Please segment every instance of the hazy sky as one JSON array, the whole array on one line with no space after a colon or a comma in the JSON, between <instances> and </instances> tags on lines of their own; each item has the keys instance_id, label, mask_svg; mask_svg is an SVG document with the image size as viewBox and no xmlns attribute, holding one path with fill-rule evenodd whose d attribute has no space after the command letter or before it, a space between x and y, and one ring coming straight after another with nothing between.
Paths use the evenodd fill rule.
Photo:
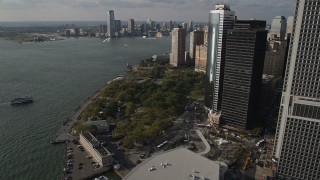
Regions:
<instances>
[{"instance_id":1,"label":"hazy sky","mask_svg":"<svg viewBox=\"0 0 320 180\"><path fill-rule=\"evenodd\" d=\"M221 0L0 0L0 21L84 21L91 20L95 21L106 20L106 12L112 8L115 12L116 19L125 20L132 18L136 20L145 20L148 18L158 21L166 21L171 20L182 21L186 21L190 20L204 22L208 22L208 13L213 7L213 5L219 2L224 2ZM227 3L240 19L248 19L252 17L262 20L267 20L269 24L273 18L278 15L288 16L293 15L295 7L296 0L224 0Z\"/></svg>"}]
</instances>

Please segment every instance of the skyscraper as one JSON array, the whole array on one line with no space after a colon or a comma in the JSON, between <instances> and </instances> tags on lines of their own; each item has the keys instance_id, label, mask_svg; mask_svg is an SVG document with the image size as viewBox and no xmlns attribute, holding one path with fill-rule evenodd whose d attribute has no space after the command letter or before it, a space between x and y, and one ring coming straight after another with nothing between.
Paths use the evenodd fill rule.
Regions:
<instances>
[{"instance_id":1,"label":"skyscraper","mask_svg":"<svg viewBox=\"0 0 320 180\"><path fill-rule=\"evenodd\" d=\"M320 88L320 44L319 40L320 24L319 20L320 4L317 0L297 0L294 21L294 25L289 52L284 83L281 103L279 113L279 118L276 133L273 155L273 159L278 165L277 170L279 179L283 178L292 179L320 179Z\"/></svg>"},{"instance_id":2,"label":"skyscraper","mask_svg":"<svg viewBox=\"0 0 320 180\"><path fill-rule=\"evenodd\" d=\"M289 16L287 19L287 26L286 35L287 33L286 37L289 38L290 38L290 37L292 34L293 30L294 16Z\"/></svg>"},{"instance_id":3,"label":"skyscraper","mask_svg":"<svg viewBox=\"0 0 320 180\"><path fill-rule=\"evenodd\" d=\"M273 20L271 26L270 35L274 37L279 38L279 40L284 40L286 35L287 23L286 18L283 16L276 16Z\"/></svg>"},{"instance_id":4,"label":"skyscraper","mask_svg":"<svg viewBox=\"0 0 320 180\"><path fill-rule=\"evenodd\" d=\"M114 11L112 10L110 10L108 16L109 17L108 20L109 20L107 25L108 31L108 36L110 37L114 37L115 35L115 22Z\"/></svg>"},{"instance_id":5,"label":"skyscraper","mask_svg":"<svg viewBox=\"0 0 320 180\"><path fill-rule=\"evenodd\" d=\"M180 66L184 64L185 64L185 46L186 36L186 32L183 28L179 27L181 28L174 28L172 32L172 49L170 55L170 64L176 67Z\"/></svg>"},{"instance_id":6,"label":"skyscraper","mask_svg":"<svg viewBox=\"0 0 320 180\"><path fill-rule=\"evenodd\" d=\"M134 19L129 19L128 22L128 32L131 33L134 31L135 25Z\"/></svg>"},{"instance_id":7,"label":"skyscraper","mask_svg":"<svg viewBox=\"0 0 320 180\"><path fill-rule=\"evenodd\" d=\"M218 4L213 8L215 9L210 11L209 20L208 48L207 51L208 55L207 60L207 69L206 71L207 77L205 97L205 103L206 107L212 110L212 113L216 113L221 110L222 90L224 74L225 55L226 49L226 43L228 30L232 29L234 24L235 18L235 12L231 10L229 6L224 4Z\"/></svg>"},{"instance_id":8,"label":"skyscraper","mask_svg":"<svg viewBox=\"0 0 320 180\"><path fill-rule=\"evenodd\" d=\"M204 31L194 31L190 33L190 57L194 62L196 50L196 45L203 45L204 43Z\"/></svg>"},{"instance_id":9,"label":"skyscraper","mask_svg":"<svg viewBox=\"0 0 320 180\"><path fill-rule=\"evenodd\" d=\"M272 75L275 77L283 77L284 67L285 69L285 64L287 49L287 41L285 40L272 39L268 39L267 47L265 56L264 67L264 74Z\"/></svg>"},{"instance_id":10,"label":"skyscraper","mask_svg":"<svg viewBox=\"0 0 320 180\"><path fill-rule=\"evenodd\" d=\"M222 107L221 111L222 117L222 122L231 126L246 129L253 126L252 124L256 119L258 111L259 100L262 77L264 60L266 46L267 32L265 29L266 25L266 21L246 20L244 21L236 21L235 25L233 30L229 30L228 34L226 50L226 55L224 73Z\"/></svg>"},{"instance_id":11,"label":"skyscraper","mask_svg":"<svg viewBox=\"0 0 320 180\"><path fill-rule=\"evenodd\" d=\"M203 44L197 45L196 44L195 53L195 71L202 72L206 73L206 67L207 57L207 53L208 35L208 30L206 27L204 30Z\"/></svg>"}]
</instances>

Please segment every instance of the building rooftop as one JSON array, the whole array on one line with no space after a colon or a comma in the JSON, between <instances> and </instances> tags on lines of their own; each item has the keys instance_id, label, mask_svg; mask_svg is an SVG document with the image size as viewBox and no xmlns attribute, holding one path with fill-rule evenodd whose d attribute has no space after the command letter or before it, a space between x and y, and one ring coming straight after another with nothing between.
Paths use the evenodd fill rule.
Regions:
<instances>
[{"instance_id":1,"label":"building rooftop","mask_svg":"<svg viewBox=\"0 0 320 180\"><path fill-rule=\"evenodd\" d=\"M131 171L128 175L123 178L125 180L139 180L143 179L164 180L162 179L171 180L184 180L197 179L216 180L223 179L223 175L227 170L227 166L223 163L216 162L212 161L193 152L187 149L183 148L179 148L156 155L143 162Z\"/></svg>"},{"instance_id":2,"label":"building rooftop","mask_svg":"<svg viewBox=\"0 0 320 180\"><path fill-rule=\"evenodd\" d=\"M85 131L87 132L82 132L82 134L86 140L90 142L91 145L93 145L93 149L94 149L102 156L107 156L112 154L106 149L107 148L102 147L101 146L100 142L89 132ZM100 146L101 147L101 148L95 148L96 145Z\"/></svg>"}]
</instances>

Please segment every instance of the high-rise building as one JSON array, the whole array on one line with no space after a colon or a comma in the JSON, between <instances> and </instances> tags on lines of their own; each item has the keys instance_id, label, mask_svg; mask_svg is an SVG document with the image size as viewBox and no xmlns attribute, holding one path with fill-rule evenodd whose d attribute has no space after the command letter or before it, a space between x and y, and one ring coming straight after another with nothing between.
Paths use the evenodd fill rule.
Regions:
<instances>
[{"instance_id":1,"label":"high-rise building","mask_svg":"<svg viewBox=\"0 0 320 180\"><path fill-rule=\"evenodd\" d=\"M231 10L229 6L224 4L218 4L213 8L215 9L210 11L209 20L208 40L207 59L207 71L206 69L207 79L205 93L205 103L206 107L210 109L212 114L221 111L222 90L224 74L224 70L226 47L226 43L228 30L232 29L234 25L235 19L235 12Z\"/></svg>"},{"instance_id":2,"label":"high-rise building","mask_svg":"<svg viewBox=\"0 0 320 180\"><path fill-rule=\"evenodd\" d=\"M187 32L188 32L188 24L189 23L185 22L181 24L182 28Z\"/></svg>"},{"instance_id":3,"label":"high-rise building","mask_svg":"<svg viewBox=\"0 0 320 180\"><path fill-rule=\"evenodd\" d=\"M270 35L274 38L279 38L279 40L284 40L286 35L287 23L286 18L283 16L276 16L273 20L271 26Z\"/></svg>"},{"instance_id":4,"label":"high-rise building","mask_svg":"<svg viewBox=\"0 0 320 180\"><path fill-rule=\"evenodd\" d=\"M186 32L183 28L179 27L181 28L174 28L172 32L172 49L170 55L170 64L176 67L180 66L184 64L185 64L185 48L186 36Z\"/></svg>"},{"instance_id":5,"label":"high-rise building","mask_svg":"<svg viewBox=\"0 0 320 180\"><path fill-rule=\"evenodd\" d=\"M225 124L239 128L245 129L250 128L252 124L256 119L258 111L260 91L262 79L264 60L266 46L267 32L265 29L266 25L266 21L248 20L241 21L236 21L235 25L233 30L229 30L227 39L226 54L224 73L223 87L222 110L221 108L222 122Z\"/></svg>"},{"instance_id":6,"label":"high-rise building","mask_svg":"<svg viewBox=\"0 0 320 180\"><path fill-rule=\"evenodd\" d=\"M284 70L285 66L286 55L287 51L287 41L285 40L272 39L268 39L266 52L265 57L264 65L264 69L263 73L268 75L272 75L275 77L283 77Z\"/></svg>"},{"instance_id":7,"label":"high-rise building","mask_svg":"<svg viewBox=\"0 0 320 180\"><path fill-rule=\"evenodd\" d=\"M134 19L129 19L128 22L128 32L131 33L133 32L135 28L135 24Z\"/></svg>"},{"instance_id":8,"label":"high-rise building","mask_svg":"<svg viewBox=\"0 0 320 180\"><path fill-rule=\"evenodd\" d=\"M118 33L121 31L121 20L114 20L115 24L115 32Z\"/></svg>"},{"instance_id":9,"label":"high-rise building","mask_svg":"<svg viewBox=\"0 0 320 180\"><path fill-rule=\"evenodd\" d=\"M114 11L112 10L110 10L108 16L109 17L108 20L107 29L108 27L108 36L110 37L114 37L115 35L115 20Z\"/></svg>"},{"instance_id":10,"label":"high-rise building","mask_svg":"<svg viewBox=\"0 0 320 180\"><path fill-rule=\"evenodd\" d=\"M204 31L192 31L190 34L190 49L189 49L191 61L192 59L194 62L196 50L196 45L203 45L204 43Z\"/></svg>"},{"instance_id":11,"label":"high-rise building","mask_svg":"<svg viewBox=\"0 0 320 180\"><path fill-rule=\"evenodd\" d=\"M286 36L289 40L292 34L293 30L294 16L289 16L287 19L287 27L286 34L287 34Z\"/></svg>"},{"instance_id":12,"label":"high-rise building","mask_svg":"<svg viewBox=\"0 0 320 180\"><path fill-rule=\"evenodd\" d=\"M193 27L193 21L189 21L188 24L188 32L192 32L194 30Z\"/></svg>"},{"instance_id":13,"label":"high-rise building","mask_svg":"<svg viewBox=\"0 0 320 180\"><path fill-rule=\"evenodd\" d=\"M197 45L196 44L195 57L195 71L202 72L206 73L206 67L207 57L207 53L208 35L208 29L206 28L204 29L203 44Z\"/></svg>"},{"instance_id":14,"label":"high-rise building","mask_svg":"<svg viewBox=\"0 0 320 180\"><path fill-rule=\"evenodd\" d=\"M174 25L173 21L171 21L169 22L169 26L168 30L171 31L174 29Z\"/></svg>"},{"instance_id":15,"label":"high-rise building","mask_svg":"<svg viewBox=\"0 0 320 180\"><path fill-rule=\"evenodd\" d=\"M291 39L285 76L281 103L273 153L273 159L277 164L277 171L278 179L287 179L316 180L320 179L320 88L320 62L319 58L320 54L320 44L319 40L320 24L319 18L320 4L317 0L297 0L294 21L294 26Z\"/></svg>"}]
</instances>

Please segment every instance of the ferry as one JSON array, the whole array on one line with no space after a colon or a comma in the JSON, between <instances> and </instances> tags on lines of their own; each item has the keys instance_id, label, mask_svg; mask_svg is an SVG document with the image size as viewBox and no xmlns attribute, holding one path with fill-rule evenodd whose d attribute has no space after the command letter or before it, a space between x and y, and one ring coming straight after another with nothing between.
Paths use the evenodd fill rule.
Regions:
<instances>
[{"instance_id":1,"label":"ferry","mask_svg":"<svg viewBox=\"0 0 320 180\"><path fill-rule=\"evenodd\" d=\"M33 102L33 98L31 97L25 97L21 98L16 98L10 101L10 104L13 105L23 104L32 103Z\"/></svg>"}]
</instances>

